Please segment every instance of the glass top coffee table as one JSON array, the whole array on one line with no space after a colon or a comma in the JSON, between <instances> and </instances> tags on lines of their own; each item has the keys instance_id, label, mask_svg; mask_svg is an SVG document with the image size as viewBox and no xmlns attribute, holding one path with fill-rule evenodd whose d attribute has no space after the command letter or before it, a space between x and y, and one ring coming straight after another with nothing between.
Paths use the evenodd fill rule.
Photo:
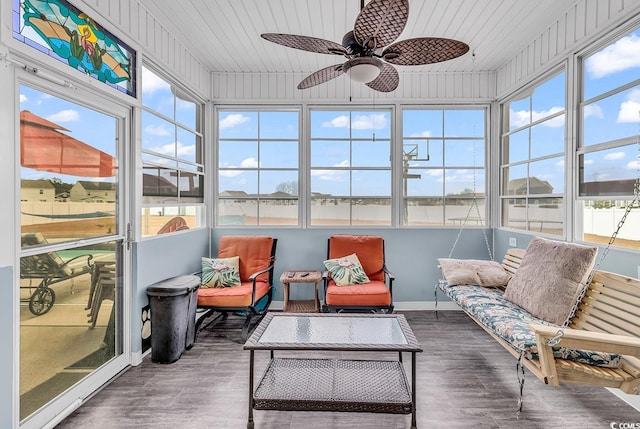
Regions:
<instances>
[{"instance_id":1,"label":"glass top coffee table","mask_svg":"<svg viewBox=\"0 0 640 429\"><path fill-rule=\"evenodd\" d=\"M244 349L250 351L249 415L247 425L249 429L254 427L253 410L324 411L372 412L379 413L412 414L411 427L416 429L416 353L422 350L404 316L400 314L320 314L268 313L245 344ZM275 350L386 352L398 352L398 360L365 360L287 357L274 357ZM254 354L256 350L269 350L272 358L254 391ZM411 382L409 385L402 361L402 352L411 352Z\"/></svg>"}]
</instances>

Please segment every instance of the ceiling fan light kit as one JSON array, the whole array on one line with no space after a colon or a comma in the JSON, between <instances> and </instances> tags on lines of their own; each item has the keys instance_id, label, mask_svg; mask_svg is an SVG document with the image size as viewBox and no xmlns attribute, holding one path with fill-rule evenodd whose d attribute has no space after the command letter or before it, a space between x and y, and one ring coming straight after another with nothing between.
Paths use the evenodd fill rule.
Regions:
<instances>
[{"instance_id":1,"label":"ceiling fan light kit","mask_svg":"<svg viewBox=\"0 0 640 429\"><path fill-rule=\"evenodd\" d=\"M353 81L360 83L369 83L378 77L381 71L382 65L382 61L374 57L358 57L349 60L343 64L342 69Z\"/></svg>"},{"instance_id":2,"label":"ceiling fan light kit","mask_svg":"<svg viewBox=\"0 0 640 429\"><path fill-rule=\"evenodd\" d=\"M372 89L381 92L390 92L396 89L399 83L399 75L394 65L410 66L430 64L450 60L463 55L469 51L469 46L463 42L445 38L432 38L424 37L408 39L393 43L400 35L408 20L409 0L372 0L363 7L356 19L353 30L346 33L341 44L331 41L308 36L276 33L267 33L260 35L264 39L284 46L311 52L344 56L347 62L336 64L314 72L298 84L298 89L306 89L324 83L346 73L355 82L364 83Z\"/></svg>"}]
</instances>

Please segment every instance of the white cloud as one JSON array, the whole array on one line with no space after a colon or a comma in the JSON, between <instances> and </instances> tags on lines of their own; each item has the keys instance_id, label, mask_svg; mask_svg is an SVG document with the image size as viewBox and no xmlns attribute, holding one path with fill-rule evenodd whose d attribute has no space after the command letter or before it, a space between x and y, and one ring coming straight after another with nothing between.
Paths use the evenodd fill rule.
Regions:
<instances>
[{"instance_id":1,"label":"white cloud","mask_svg":"<svg viewBox=\"0 0 640 429\"><path fill-rule=\"evenodd\" d=\"M336 182L339 181L343 181L346 176L347 172L339 170L311 170L311 176L317 177L321 180L326 181L332 181ZM349 167L349 160L345 160L333 165L333 167Z\"/></svg>"},{"instance_id":2,"label":"white cloud","mask_svg":"<svg viewBox=\"0 0 640 429\"><path fill-rule=\"evenodd\" d=\"M20 96L20 103L23 103L28 101L28 97L25 95L21 93Z\"/></svg>"},{"instance_id":3,"label":"white cloud","mask_svg":"<svg viewBox=\"0 0 640 429\"><path fill-rule=\"evenodd\" d=\"M562 160L557 161L555 164L556 167L560 168L564 168L564 159L560 159Z\"/></svg>"},{"instance_id":4,"label":"white cloud","mask_svg":"<svg viewBox=\"0 0 640 429\"><path fill-rule=\"evenodd\" d=\"M414 133L409 136L411 137L422 137L426 138L431 137L431 131L426 130L428 131L423 131L420 133Z\"/></svg>"},{"instance_id":5,"label":"white cloud","mask_svg":"<svg viewBox=\"0 0 640 429\"><path fill-rule=\"evenodd\" d=\"M640 89L635 89L631 91L627 97L627 101L622 102L618 113L617 122L620 123L637 123L640 119Z\"/></svg>"},{"instance_id":6,"label":"white cloud","mask_svg":"<svg viewBox=\"0 0 640 429\"><path fill-rule=\"evenodd\" d=\"M585 160L584 163L586 165L590 165L594 164L594 160L592 159L587 159L589 160Z\"/></svg>"},{"instance_id":7,"label":"white cloud","mask_svg":"<svg viewBox=\"0 0 640 429\"><path fill-rule=\"evenodd\" d=\"M220 129L224 129L231 128L244 123L250 120L250 118L241 114L230 114L220 121L219 125Z\"/></svg>"},{"instance_id":8,"label":"white cloud","mask_svg":"<svg viewBox=\"0 0 640 429\"><path fill-rule=\"evenodd\" d=\"M617 160L624 159L626 156L627 155L623 152L615 152L613 153L605 154L604 159L609 160Z\"/></svg>"},{"instance_id":9,"label":"white cloud","mask_svg":"<svg viewBox=\"0 0 640 429\"><path fill-rule=\"evenodd\" d=\"M178 157L185 158L192 158L195 153L195 148L196 148L195 144L187 145L181 144L183 143L178 142L177 145L177 153Z\"/></svg>"},{"instance_id":10,"label":"white cloud","mask_svg":"<svg viewBox=\"0 0 640 429\"><path fill-rule=\"evenodd\" d=\"M241 161L240 166L242 168L256 168L259 166L258 162L255 158L251 157L245 159Z\"/></svg>"},{"instance_id":11,"label":"white cloud","mask_svg":"<svg viewBox=\"0 0 640 429\"><path fill-rule=\"evenodd\" d=\"M225 177L235 177L240 175L244 172L243 171L235 170L219 170L219 175Z\"/></svg>"},{"instance_id":12,"label":"white cloud","mask_svg":"<svg viewBox=\"0 0 640 429\"><path fill-rule=\"evenodd\" d=\"M53 114L46 118L54 122L60 123L78 121L80 117L78 111L70 109L66 109L68 110L63 110Z\"/></svg>"},{"instance_id":13,"label":"white cloud","mask_svg":"<svg viewBox=\"0 0 640 429\"><path fill-rule=\"evenodd\" d=\"M630 170L639 170L640 168L640 160L635 160L628 163L627 162L626 168Z\"/></svg>"},{"instance_id":14,"label":"white cloud","mask_svg":"<svg viewBox=\"0 0 640 429\"><path fill-rule=\"evenodd\" d=\"M349 117L345 115L342 115L335 118L330 121L326 122L325 122L321 125L326 128L344 128L349 126Z\"/></svg>"},{"instance_id":15,"label":"white cloud","mask_svg":"<svg viewBox=\"0 0 640 429\"><path fill-rule=\"evenodd\" d=\"M548 110L544 111L523 111L525 110L516 111L510 110L510 122L516 127L520 127L529 124L530 117L532 122L534 122L564 110L562 107L552 107ZM565 121L564 115L560 115L550 120L543 122L542 125L550 127L560 127L564 125Z\"/></svg>"},{"instance_id":16,"label":"white cloud","mask_svg":"<svg viewBox=\"0 0 640 429\"><path fill-rule=\"evenodd\" d=\"M142 70L141 82L143 94L151 95L157 91L162 90L170 90L170 84L165 81L147 69L143 67Z\"/></svg>"},{"instance_id":17,"label":"white cloud","mask_svg":"<svg viewBox=\"0 0 640 429\"><path fill-rule=\"evenodd\" d=\"M339 116L329 121L323 123L322 126L326 128L347 128L351 125L352 129L362 130L371 129L382 129L388 126L388 121L386 115L382 113L377 114L357 115L353 118L353 122L350 124L349 116L345 115Z\"/></svg>"},{"instance_id":18,"label":"white cloud","mask_svg":"<svg viewBox=\"0 0 640 429\"><path fill-rule=\"evenodd\" d=\"M144 128L144 132L150 135L157 136L166 136L171 135L171 129L164 125L159 125L155 126L153 125L149 125Z\"/></svg>"},{"instance_id":19,"label":"white cloud","mask_svg":"<svg viewBox=\"0 0 640 429\"><path fill-rule=\"evenodd\" d=\"M596 104L591 104L584 107L584 116L585 118L589 117L593 117L601 119L605 117L602 110L600 106Z\"/></svg>"},{"instance_id":20,"label":"white cloud","mask_svg":"<svg viewBox=\"0 0 640 429\"><path fill-rule=\"evenodd\" d=\"M632 34L621 39L592 56L586 60L586 69L590 76L594 78L601 78L614 73L636 67L640 67L640 55L637 54L640 52L640 37L634 34Z\"/></svg>"}]
</instances>

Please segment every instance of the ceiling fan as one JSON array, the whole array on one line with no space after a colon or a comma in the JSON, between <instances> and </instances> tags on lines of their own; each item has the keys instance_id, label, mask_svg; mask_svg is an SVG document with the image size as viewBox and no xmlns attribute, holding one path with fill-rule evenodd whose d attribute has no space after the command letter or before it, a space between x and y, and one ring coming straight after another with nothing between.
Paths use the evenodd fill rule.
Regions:
<instances>
[{"instance_id":1,"label":"ceiling fan","mask_svg":"<svg viewBox=\"0 0 640 429\"><path fill-rule=\"evenodd\" d=\"M403 40L392 44L399 36L407 23L409 8L408 0L372 0L366 4L361 0L361 10L355 21L354 30L345 34L341 44L327 40L308 36L276 33L265 33L260 36L265 39L284 46L317 53L339 55L348 58L346 62L330 66L312 73L298 84L297 89L306 89L326 82L346 73L356 82L363 83L376 91L390 92L396 89L399 83L399 75L394 65L422 65L446 61L463 55L470 49L466 43L452 39L423 37Z\"/></svg>"}]
</instances>

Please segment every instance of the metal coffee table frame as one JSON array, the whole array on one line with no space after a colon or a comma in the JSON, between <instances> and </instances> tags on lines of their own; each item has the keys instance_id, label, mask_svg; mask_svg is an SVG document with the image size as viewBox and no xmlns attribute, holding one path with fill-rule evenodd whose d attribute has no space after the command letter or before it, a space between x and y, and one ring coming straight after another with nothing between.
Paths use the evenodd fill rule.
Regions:
<instances>
[{"instance_id":1,"label":"metal coffee table frame","mask_svg":"<svg viewBox=\"0 0 640 429\"><path fill-rule=\"evenodd\" d=\"M411 414L411 428L416 429L416 353L422 350L404 316L400 314L350 314L268 313L242 348L250 351L249 384L248 429L254 429L253 410L314 411L333 411ZM352 323L362 323L364 319L394 318L403 341L395 342L376 337L367 343L350 340L319 342L311 340L305 341L283 332L283 336L274 340L273 335L263 335L275 318L280 322L299 322L304 318L333 318L332 321L343 323L347 330ZM300 358L298 353L295 358L276 358L273 353L277 350L391 352L398 352L398 360L369 360ZM254 391L254 353L257 349L271 352L269 364ZM402 361L402 352L411 352L411 382L409 386ZM290 317L299 319L279 319L284 317Z\"/></svg>"}]
</instances>

